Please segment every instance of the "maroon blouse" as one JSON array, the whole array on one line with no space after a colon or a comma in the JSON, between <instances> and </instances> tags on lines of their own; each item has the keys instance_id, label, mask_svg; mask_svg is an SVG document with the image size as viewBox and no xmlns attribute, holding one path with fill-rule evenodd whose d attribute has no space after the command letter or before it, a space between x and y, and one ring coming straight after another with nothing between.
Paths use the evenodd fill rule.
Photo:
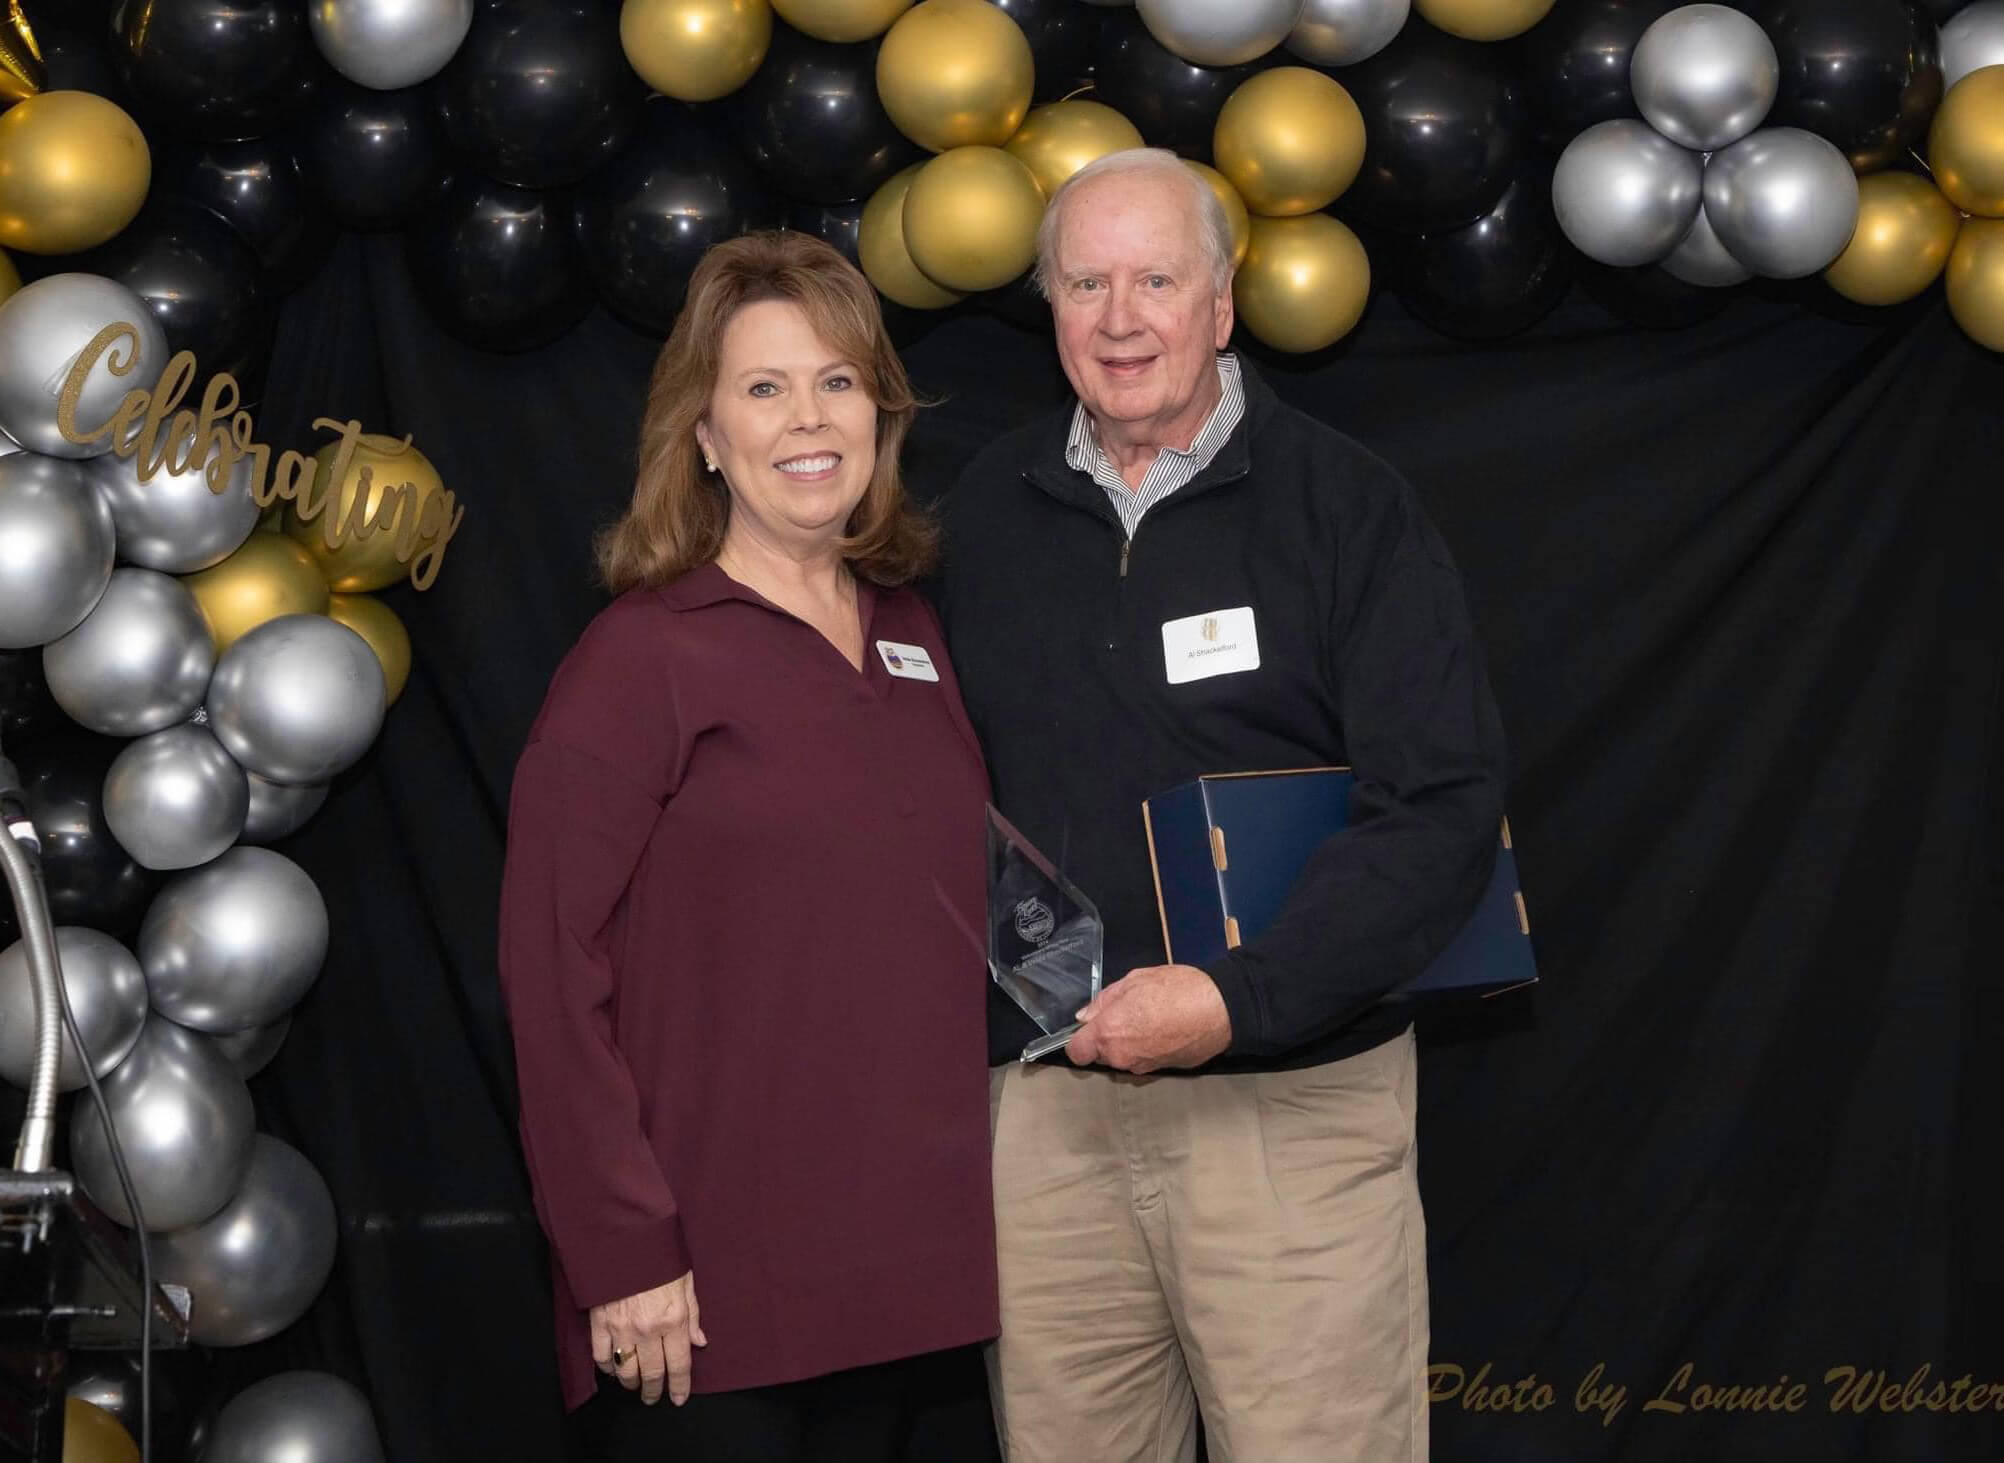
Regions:
<instances>
[{"instance_id":1,"label":"maroon blouse","mask_svg":"<svg viewBox=\"0 0 2004 1463\"><path fill-rule=\"evenodd\" d=\"M628 592L597 617L559 669L515 774L501 915L500 970L517 1053L523 1141L540 1219L552 1245L558 1344L567 1407L593 1393L587 1308L658 1286L692 1269L709 1345L694 1356L693 1390L707 1393L775 1383L988 1338L997 1331L984 1034L984 768L930 609L913 591L861 591L866 666L859 674L822 635L709 565L660 590ZM938 669L937 682L890 674L897 646L921 646Z\"/></svg>"}]
</instances>

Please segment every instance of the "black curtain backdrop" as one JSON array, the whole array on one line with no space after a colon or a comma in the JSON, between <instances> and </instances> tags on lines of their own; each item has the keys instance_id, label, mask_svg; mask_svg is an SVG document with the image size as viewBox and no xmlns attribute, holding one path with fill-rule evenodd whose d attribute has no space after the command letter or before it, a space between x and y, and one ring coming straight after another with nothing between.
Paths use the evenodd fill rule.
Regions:
<instances>
[{"instance_id":1,"label":"black curtain backdrop","mask_svg":"<svg viewBox=\"0 0 2004 1463\"><path fill-rule=\"evenodd\" d=\"M1999 1459L2003 1390L1978 1414L1929 1409L1934 1382L2000 1383L2000 1008L1999 575L2004 366L1964 341L1936 302L1861 323L1750 295L1693 329L1651 334L1577 296L1527 337L1477 350L1434 336L1381 298L1347 347L1304 360L1253 356L1284 397L1362 439L1409 475L1460 560L1513 746L1512 821L1544 984L1435 1024L1426 1041L1421 1126L1433 1286L1436 1457L1448 1463ZM288 1365L340 1370L371 1391L393 1463L555 1459L559 1451L542 1248L515 1145L511 1059L495 982L493 929L510 774L551 669L598 606L587 545L627 496L641 396L657 344L600 315L533 355L484 355L445 338L422 311L394 240L349 238L285 312L259 437L309 447L315 415L413 435L469 509L434 589L387 593L414 636L417 668L373 753L288 848L319 880L336 918L331 956L275 1065L254 1082L263 1126L300 1145L329 1179L344 1223L336 1276L309 1319L282 1338L214 1359L218 1394ZM991 318L959 315L909 343L907 361L931 397L906 459L913 489L929 497L989 438L1062 397L1049 341ZM951 1462L988 1456L981 1406L964 1370L948 1373L920 1455ZM1889 1388L1838 1398L1844 1368L1886 1372Z\"/></svg>"}]
</instances>

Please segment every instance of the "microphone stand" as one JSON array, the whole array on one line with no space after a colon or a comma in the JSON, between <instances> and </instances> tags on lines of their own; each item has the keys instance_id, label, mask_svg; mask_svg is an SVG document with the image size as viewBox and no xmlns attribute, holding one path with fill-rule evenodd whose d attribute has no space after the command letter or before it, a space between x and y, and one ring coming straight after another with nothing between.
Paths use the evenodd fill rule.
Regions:
<instances>
[{"instance_id":1,"label":"microphone stand","mask_svg":"<svg viewBox=\"0 0 2004 1463\"><path fill-rule=\"evenodd\" d=\"M0 1458L61 1463L66 1402L63 1381L71 1349L140 1350L139 1446L142 1463L151 1463L151 1358L158 1320L166 1347L186 1346L189 1309L187 1291L154 1287L144 1221L110 1115L64 987L57 942L39 870L40 846L17 769L0 749L0 868L15 907L33 990L36 1026L29 1101L10 1171L0 1171L0 1346L0 1357L25 1385L0 1388ZM79 1055L135 1225L130 1239L88 1203L73 1178L52 1166L60 1061L65 1030Z\"/></svg>"}]
</instances>

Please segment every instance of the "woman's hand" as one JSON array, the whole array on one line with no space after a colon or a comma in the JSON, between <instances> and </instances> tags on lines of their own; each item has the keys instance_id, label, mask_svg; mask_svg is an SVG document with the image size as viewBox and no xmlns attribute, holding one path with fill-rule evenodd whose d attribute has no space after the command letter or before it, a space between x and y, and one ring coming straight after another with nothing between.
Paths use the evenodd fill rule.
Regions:
<instances>
[{"instance_id":1,"label":"woman's hand","mask_svg":"<svg viewBox=\"0 0 2004 1463\"><path fill-rule=\"evenodd\" d=\"M690 1396L691 1346L706 1346L692 1272L662 1286L589 1309L592 1343L595 1364L630 1389L639 1389L643 1402L651 1405L661 1398L665 1384L670 1403L679 1407Z\"/></svg>"}]
</instances>

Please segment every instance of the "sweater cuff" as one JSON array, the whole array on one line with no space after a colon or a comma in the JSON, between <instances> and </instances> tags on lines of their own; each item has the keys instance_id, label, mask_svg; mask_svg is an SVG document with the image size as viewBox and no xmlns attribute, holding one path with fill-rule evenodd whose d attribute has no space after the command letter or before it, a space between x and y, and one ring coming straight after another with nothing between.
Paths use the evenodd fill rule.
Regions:
<instances>
[{"instance_id":1,"label":"sweater cuff","mask_svg":"<svg viewBox=\"0 0 2004 1463\"><path fill-rule=\"evenodd\" d=\"M1224 1055L1239 1056L1257 1053L1263 1048L1264 1019L1259 998L1246 962L1237 951L1222 956L1204 969L1216 986L1224 1002L1231 1027L1230 1042Z\"/></svg>"},{"instance_id":2,"label":"sweater cuff","mask_svg":"<svg viewBox=\"0 0 2004 1463\"><path fill-rule=\"evenodd\" d=\"M637 1226L593 1235L567 1246L558 1256L571 1297L583 1309L636 1295L675 1280L692 1269L678 1214Z\"/></svg>"}]
</instances>

